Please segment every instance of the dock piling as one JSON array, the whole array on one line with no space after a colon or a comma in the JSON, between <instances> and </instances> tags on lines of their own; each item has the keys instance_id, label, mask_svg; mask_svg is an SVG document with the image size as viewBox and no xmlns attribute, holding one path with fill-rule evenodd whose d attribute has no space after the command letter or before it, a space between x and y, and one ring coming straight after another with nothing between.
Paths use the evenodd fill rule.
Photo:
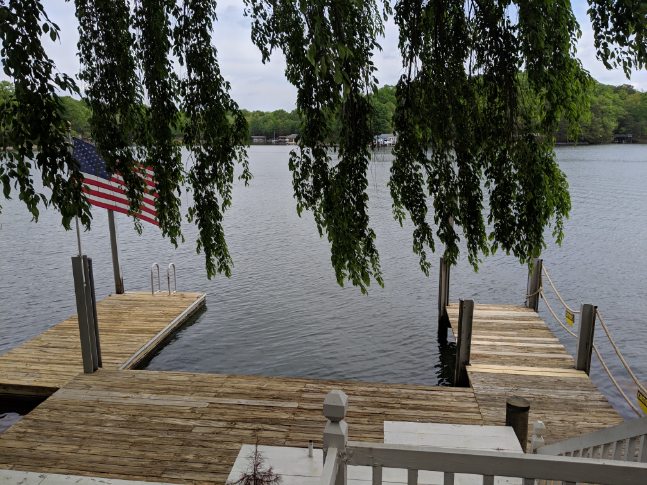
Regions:
<instances>
[{"instance_id":1,"label":"dock piling","mask_svg":"<svg viewBox=\"0 0 647 485\"><path fill-rule=\"evenodd\" d=\"M540 293L542 285L542 270L543 260L537 257L533 262L532 266L529 270L528 274L527 293L525 306L532 309L537 313L539 303Z\"/></svg>"},{"instance_id":2,"label":"dock piling","mask_svg":"<svg viewBox=\"0 0 647 485\"><path fill-rule=\"evenodd\" d=\"M93 317L93 321L95 340L96 346L97 362L98 368L102 367L102 359L100 341L99 329L97 311L97 306L95 288L93 269L93 263L92 258L88 258L89 292L90 299Z\"/></svg>"},{"instance_id":3,"label":"dock piling","mask_svg":"<svg viewBox=\"0 0 647 485\"><path fill-rule=\"evenodd\" d=\"M506 426L512 427L517 437L524 452L527 450L528 433L529 410L530 406L529 401L521 397L513 396L506 399L506 417L505 422Z\"/></svg>"},{"instance_id":4,"label":"dock piling","mask_svg":"<svg viewBox=\"0 0 647 485\"><path fill-rule=\"evenodd\" d=\"M512 427L522 449L525 454L528 443L528 417L530 413L530 404L527 399L516 396L510 396L505 403L505 425Z\"/></svg>"},{"instance_id":5,"label":"dock piling","mask_svg":"<svg viewBox=\"0 0 647 485\"><path fill-rule=\"evenodd\" d=\"M440 257L439 274L438 312L438 341L442 343L447 343L447 333L450 326L447 311L447 306L449 303L450 265L446 262L444 257Z\"/></svg>"},{"instance_id":6,"label":"dock piling","mask_svg":"<svg viewBox=\"0 0 647 485\"><path fill-rule=\"evenodd\" d=\"M98 355L96 347L96 338L94 326L94 311L92 307L92 297L88 290L89 284L89 269L87 256L72 256L73 276L74 280L79 332L84 373L93 373L98 367Z\"/></svg>"},{"instance_id":7,"label":"dock piling","mask_svg":"<svg viewBox=\"0 0 647 485\"><path fill-rule=\"evenodd\" d=\"M469 365L470 359L474 302L473 300L460 300L459 309L458 327L457 336L456 363L454 381L454 386L469 386L469 381L466 366Z\"/></svg>"},{"instance_id":8,"label":"dock piling","mask_svg":"<svg viewBox=\"0 0 647 485\"><path fill-rule=\"evenodd\" d=\"M576 357L576 369L585 371L587 375L590 374L591 359L592 355L596 314L596 306L589 304L582 304L581 308Z\"/></svg>"}]
</instances>

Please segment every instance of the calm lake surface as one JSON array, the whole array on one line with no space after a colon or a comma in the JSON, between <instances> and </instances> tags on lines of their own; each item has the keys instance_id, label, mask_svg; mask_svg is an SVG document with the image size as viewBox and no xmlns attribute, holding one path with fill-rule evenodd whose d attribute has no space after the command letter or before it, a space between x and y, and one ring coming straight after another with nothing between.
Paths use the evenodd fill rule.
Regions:
<instances>
[{"instance_id":1,"label":"calm lake surface","mask_svg":"<svg viewBox=\"0 0 647 485\"><path fill-rule=\"evenodd\" d=\"M154 227L146 224L140 237L125 216L117 215L121 261L127 290L150 290L150 265L176 263L179 290L208 292L207 310L177 334L150 362L149 369L291 376L445 385L453 361L451 344L441 349L436 339L438 275L437 256L430 278L424 277L411 250L411 227L402 228L393 220L387 183L391 156L380 152L370 167L370 208L384 273L385 287L372 286L366 296L354 288L336 285L327 241L319 238L311 216L297 217L287 162L289 147L262 146L249 149L253 179L250 187L236 187L233 206L226 218L228 240L235 264L233 277L207 280L203 257L194 253L195 228L185 225L186 243L175 250ZM570 182L573 207L562 248L551 244L542 257L571 307L586 302L597 304L637 375L647 381L647 145L557 147L558 159ZM17 200L4 201L0 221L0 354L27 340L75 312L70 256L76 252L76 234L61 229L58 214L44 210L38 223L31 223L29 214ZM450 299L471 298L478 302L523 304L527 270L512 258L498 254L485 260L478 274L463 260L452 272ZM82 236L84 252L94 258L97 298L103 298L113 290L106 211L95 209L93 228ZM595 361L591 375L620 411L631 416ZM597 341L632 397L636 394L598 329ZM554 324L555 332L573 353L573 340Z\"/></svg>"}]
</instances>

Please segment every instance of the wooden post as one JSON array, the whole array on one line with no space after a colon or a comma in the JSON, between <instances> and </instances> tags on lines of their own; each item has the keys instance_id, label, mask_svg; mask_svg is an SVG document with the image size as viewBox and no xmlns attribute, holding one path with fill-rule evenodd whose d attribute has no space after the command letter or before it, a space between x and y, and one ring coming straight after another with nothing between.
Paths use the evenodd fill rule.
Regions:
<instances>
[{"instance_id":1,"label":"wooden post","mask_svg":"<svg viewBox=\"0 0 647 485\"><path fill-rule=\"evenodd\" d=\"M110 240L112 257L113 270L115 286L115 290L117 294L124 294L124 287L123 278L119 262L118 249L117 243L116 228L114 216L114 212L112 210L108 210L108 216Z\"/></svg>"},{"instance_id":2,"label":"wooden post","mask_svg":"<svg viewBox=\"0 0 647 485\"><path fill-rule=\"evenodd\" d=\"M348 441L348 426L345 419L348 403L348 397L342 390L334 390L329 392L324 401L323 414L328 419L324 429L323 442L323 448L324 462L325 464L327 451L331 447L335 448L340 452L344 452ZM336 480L334 485L346 485L347 481L346 465L342 462L339 467Z\"/></svg>"},{"instance_id":3,"label":"wooden post","mask_svg":"<svg viewBox=\"0 0 647 485\"><path fill-rule=\"evenodd\" d=\"M539 292L542 285L542 271L543 259L536 258L533 263L532 268L529 268L527 288L526 307L531 308L536 312L538 311L539 299L540 297Z\"/></svg>"},{"instance_id":4,"label":"wooden post","mask_svg":"<svg viewBox=\"0 0 647 485\"><path fill-rule=\"evenodd\" d=\"M530 404L526 399L519 397L512 396L507 399L506 404L506 419L505 424L512 427L517 437L524 452L526 452L528 439L528 425Z\"/></svg>"},{"instance_id":5,"label":"wooden post","mask_svg":"<svg viewBox=\"0 0 647 485\"><path fill-rule=\"evenodd\" d=\"M88 313L85 282L84 277L84 265L83 256L72 257L73 275L74 280L76 301L82 357L84 373L91 373L95 371L95 366L93 358L92 345L88 320Z\"/></svg>"},{"instance_id":6,"label":"wooden post","mask_svg":"<svg viewBox=\"0 0 647 485\"><path fill-rule=\"evenodd\" d=\"M581 308L576 357L576 369L585 371L587 375L590 373L591 359L593 347L596 312L597 307L591 304L582 304Z\"/></svg>"},{"instance_id":7,"label":"wooden post","mask_svg":"<svg viewBox=\"0 0 647 485\"><path fill-rule=\"evenodd\" d=\"M447 333L450 326L447 311L447 306L449 302L450 267L446 262L444 257L440 257L439 276L438 310L438 341L442 343L447 343Z\"/></svg>"},{"instance_id":8,"label":"wooden post","mask_svg":"<svg viewBox=\"0 0 647 485\"><path fill-rule=\"evenodd\" d=\"M88 258L89 282L90 297L93 319L95 339L97 359L97 365L99 368L102 367L102 358L101 351L99 330L96 303L96 299L94 279L93 270L92 258Z\"/></svg>"},{"instance_id":9,"label":"wooden post","mask_svg":"<svg viewBox=\"0 0 647 485\"><path fill-rule=\"evenodd\" d=\"M90 342L90 348L92 353L93 371L98 370L98 363L99 359L98 354L96 327L94 316L95 312L92 300L92 295L90 279L89 264L89 260L87 256L83 255L82 257L84 277L84 291L86 314L86 321L88 329L88 333Z\"/></svg>"},{"instance_id":10,"label":"wooden post","mask_svg":"<svg viewBox=\"0 0 647 485\"><path fill-rule=\"evenodd\" d=\"M458 326L457 333L458 337L456 355L456 363L454 381L454 386L469 386L469 381L466 368L469 363L470 359L472 328L474 305L473 300L460 300Z\"/></svg>"}]
</instances>

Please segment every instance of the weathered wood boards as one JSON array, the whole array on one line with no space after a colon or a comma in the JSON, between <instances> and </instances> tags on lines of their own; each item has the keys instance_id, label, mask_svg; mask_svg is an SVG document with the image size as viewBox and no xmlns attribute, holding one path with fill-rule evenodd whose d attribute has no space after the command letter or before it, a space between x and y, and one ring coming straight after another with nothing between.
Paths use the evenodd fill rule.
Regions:
<instances>
[{"instance_id":1,"label":"weathered wood boards","mask_svg":"<svg viewBox=\"0 0 647 485\"><path fill-rule=\"evenodd\" d=\"M254 443L257 436L260 444L307 447L309 440L321 447L324 423L322 408L325 395L332 389L341 389L349 395L348 421L351 439L374 442L383 442L383 421L418 421L442 423L481 424L481 416L471 389L353 382L319 381L304 379L143 371L121 371L102 370L90 375L80 374L22 420L0 436L0 467L20 470L102 476L118 478L167 482L198 482L224 484L242 443Z\"/></svg>"},{"instance_id":2,"label":"weathered wood boards","mask_svg":"<svg viewBox=\"0 0 647 485\"><path fill-rule=\"evenodd\" d=\"M530 400L530 421L543 420L546 426L545 441L549 443L616 424L623 421L584 372L575 370L573 359L537 313L527 308L508 305L476 305L474 312L472 344L470 364L467 368L470 382L486 425L502 425L505 421L505 404L507 397L515 395ZM458 304L448 305L448 313L453 330L458 316Z\"/></svg>"},{"instance_id":3,"label":"weathered wood boards","mask_svg":"<svg viewBox=\"0 0 647 485\"><path fill-rule=\"evenodd\" d=\"M126 362L147 343L170 325L174 329L181 325L196 311L204 305L205 297L204 293L179 293L173 294L127 293L119 295L111 295L97 304L103 362L104 368L117 368ZM77 374L83 372L77 316L73 316L54 326L42 334L0 356L0 395L47 396L62 386ZM149 345L148 351L155 350Z\"/></svg>"}]
</instances>

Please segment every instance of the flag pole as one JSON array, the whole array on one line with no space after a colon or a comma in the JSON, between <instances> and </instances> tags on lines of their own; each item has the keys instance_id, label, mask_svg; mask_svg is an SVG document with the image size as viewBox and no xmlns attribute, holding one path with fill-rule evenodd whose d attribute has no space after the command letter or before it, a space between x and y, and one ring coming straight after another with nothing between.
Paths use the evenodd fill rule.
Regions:
<instances>
[{"instance_id":1,"label":"flag pole","mask_svg":"<svg viewBox=\"0 0 647 485\"><path fill-rule=\"evenodd\" d=\"M79 222L78 217L75 217L76 223L77 242L78 246L78 255L82 257L82 252L81 239Z\"/></svg>"},{"instance_id":2,"label":"flag pole","mask_svg":"<svg viewBox=\"0 0 647 485\"><path fill-rule=\"evenodd\" d=\"M114 214L113 210L108 210L108 216L110 239L112 258L113 269L115 285L115 290L117 294L123 294L125 290L119 262L118 248L117 243L116 228Z\"/></svg>"}]
</instances>

